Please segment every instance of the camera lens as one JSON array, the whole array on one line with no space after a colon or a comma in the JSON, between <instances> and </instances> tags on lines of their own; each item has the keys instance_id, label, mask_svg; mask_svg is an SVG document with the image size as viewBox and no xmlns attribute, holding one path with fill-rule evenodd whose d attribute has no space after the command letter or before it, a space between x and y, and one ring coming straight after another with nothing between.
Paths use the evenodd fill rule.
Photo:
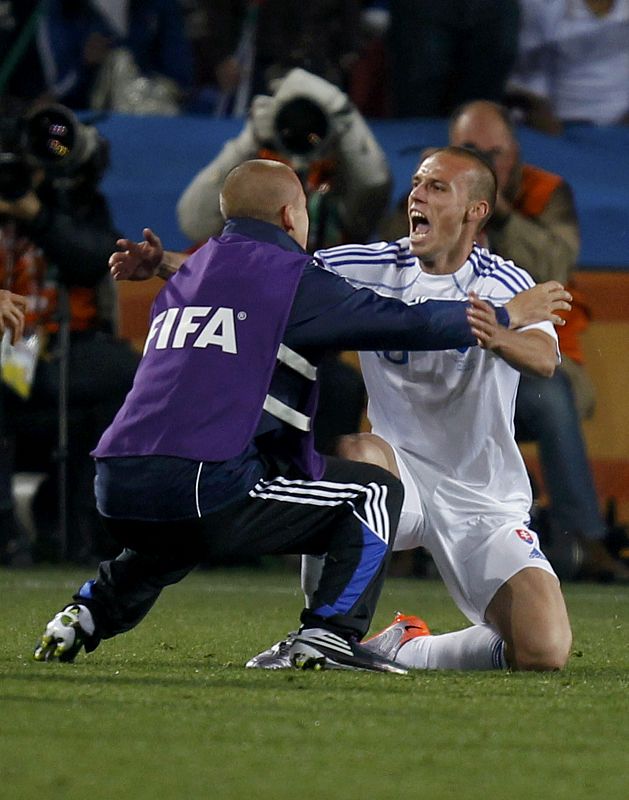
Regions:
<instances>
[{"instance_id":1,"label":"camera lens","mask_svg":"<svg viewBox=\"0 0 629 800\"><path fill-rule=\"evenodd\" d=\"M39 160L44 163L53 164L61 162L70 155L75 145L77 125L72 116L64 110L53 107L49 107L34 113L27 121L27 134L30 152Z\"/></svg>"},{"instance_id":2,"label":"camera lens","mask_svg":"<svg viewBox=\"0 0 629 800\"><path fill-rule=\"evenodd\" d=\"M275 123L278 139L282 147L287 151L296 155L307 155L319 148L326 137L328 132L328 120L321 108L308 98L300 97L286 103L277 113Z\"/></svg>"}]
</instances>

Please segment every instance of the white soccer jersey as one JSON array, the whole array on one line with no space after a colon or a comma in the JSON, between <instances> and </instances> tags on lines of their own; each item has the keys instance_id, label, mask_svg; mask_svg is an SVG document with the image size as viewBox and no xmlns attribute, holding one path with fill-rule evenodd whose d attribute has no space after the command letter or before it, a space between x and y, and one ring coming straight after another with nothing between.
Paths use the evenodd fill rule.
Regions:
<instances>
[{"instance_id":1,"label":"white soccer jersey","mask_svg":"<svg viewBox=\"0 0 629 800\"><path fill-rule=\"evenodd\" d=\"M368 414L374 432L391 444L403 457L419 485L421 500L429 508L447 509L456 516L495 515L528 519L532 491L521 455L514 439L514 412L519 373L498 356L477 346L463 349L437 352L364 352L359 355L369 399ZM503 305L519 292L535 284L529 273L476 245L465 264L454 274L434 275L422 271L421 264L410 252L408 238L396 242L336 247L316 253L326 268L346 278L353 286L370 288L381 294L408 302L419 297L466 301L470 290L497 306ZM557 340L553 324L545 323L530 327L541 328Z\"/></svg>"}]
</instances>

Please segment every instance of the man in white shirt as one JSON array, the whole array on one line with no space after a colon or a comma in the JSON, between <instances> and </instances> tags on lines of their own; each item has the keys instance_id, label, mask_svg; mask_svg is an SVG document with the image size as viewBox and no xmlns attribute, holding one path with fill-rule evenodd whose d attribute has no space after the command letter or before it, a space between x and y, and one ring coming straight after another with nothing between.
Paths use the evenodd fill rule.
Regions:
<instances>
[{"instance_id":1,"label":"man in white shirt","mask_svg":"<svg viewBox=\"0 0 629 800\"><path fill-rule=\"evenodd\" d=\"M521 16L517 62L508 82L508 90L514 97L515 102L523 105L527 124L550 133L559 133L565 123L587 122L598 125L626 124L629 120L629 0L520 0Z\"/></svg>"},{"instance_id":2,"label":"man in white shirt","mask_svg":"<svg viewBox=\"0 0 629 800\"><path fill-rule=\"evenodd\" d=\"M571 645L570 624L557 577L540 548L536 533L528 528L531 491L524 464L513 436L513 414L520 369L550 377L559 358L556 333L548 321L516 331L500 329L493 315L472 309L469 316L480 347L441 352L361 353L361 363L368 393L372 433L344 438L339 452L342 456L379 464L400 475L405 486L405 499L395 549L428 548L454 600L473 625L464 630L432 637L419 618L399 616L385 631L362 643L408 667L474 669L502 668L547 670L563 668ZM477 246L473 240L492 212L495 199L495 178L488 166L470 151L449 147L436 150L419 164L408 201L410 237L389 244L349 245L317 253L325 266L357 285L409 302L421 296L463 300L473 293L499 306L535 283L525 271ZM250 667L276 668L289 665L281 658L286 648L280 643L247 662ZM308 557L301 579L307 596L317 585L318 560Z\"/></svg>"}]
</instances>

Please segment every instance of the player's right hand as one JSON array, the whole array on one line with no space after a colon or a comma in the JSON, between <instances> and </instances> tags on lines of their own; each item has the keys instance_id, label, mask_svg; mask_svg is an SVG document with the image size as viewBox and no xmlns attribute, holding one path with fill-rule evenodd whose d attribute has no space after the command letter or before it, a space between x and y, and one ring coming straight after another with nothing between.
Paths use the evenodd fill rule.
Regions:
<instances>
[{"instance_id":1,"label":"player's right hand","mask_svg":"<svg viewBox=\"0 0 629 800\"><path fill-rule=\"evenodd\" d=\"M511 329L518 328L544 321L549 321L556 325L561 326L565 325L565 320L558 315L557 311L571 311L572 294L565 290L562 284L556 281L549 281L537 285L513 297L505 306L509 314Z\"/></svg>"},{"instance_id":2,"label":"player's right hand","mask_svg":"<svg viewBox=\"0 0 629 800\"><path fill-rule=\"evenodd\" d=\"M164 257L164 249L160 239L150 228L145 228L143 232L144 240L140 242L134 242L128 239L119 239L116 243L120 250L113 253L109 259L110 272L114 280L144 280L154 277Z\"/></svg>"}]
</instances>

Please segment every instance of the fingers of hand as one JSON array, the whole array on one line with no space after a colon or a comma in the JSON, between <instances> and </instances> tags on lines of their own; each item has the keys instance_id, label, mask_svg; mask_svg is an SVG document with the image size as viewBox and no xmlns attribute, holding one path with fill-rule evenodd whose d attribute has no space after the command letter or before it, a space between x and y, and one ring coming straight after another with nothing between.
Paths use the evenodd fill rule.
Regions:
<instances>
[{"instance_id":1,"label":"fingers of hand","mask_svg":"<svg viewBox=\"0 0 629 800\"><path fill-rule=\"evenodd\" d=\"M495 323L495 316L492 308L488 304L483 301L477 301L481 304L480 306L467 309L467 317L470 325L479 324L491 326Z\"/></svg>"},{"instance_id":2,"label":"fingers of hand","mask_svg":"<svg viewBox=\"0 0 629 800\"><path fill-rule=\"evenodd\" d=\"M550 291L547 294L548 299L552 302L564 302L569 304L573 300L572 295L568 291L558 288L558 289Z\"/></svg>"},{"instance_id":3,"label":"fingers of hand","mask_svg":"<svg viewBox=\"0 0 629 800\"><path fill-rule=\"evenodd\" d=\"M477 344L482 348L487 348L491 339L486 332L472 327L472 333L476 339Z\"/></svg>"},{"instance_id":4,"label":"fingers of hand","mask_svg":"<svg viewBox=\"0 0 629 800\"><path fill-rule=\"evenodd\" d=\"M560 298L551 298L548 303L549 309L560 310L570 310L572 306L570 302Z\"/></svg>"},{"instance_id":5,"label":"fingers of hand","mask_svg":"<svg viewBox=\"0 0 629 800\"><path fill-rule=\"evenodd\" d=\"M22 310L11 306L0 311L0 335L8 328L11 332L11 336L10 341L13 346L22 337L24 326L24 318Z\"/></svg>"},{"instance_id":6,"label":"fingers of hand","mask_svg":"<svg viewBox=\"0 0 629 800\"><path fill-rule=\"evenodd\" d=\"M27 305L27 301L25 297L21 295L11 293L11 299L15 305L17 305L22 311L26 311Z\"/></svg>"},{"instance_id":7,"label":"fingers of hand","mask_svg":"<svg viewBox=\"0 0 629 800\"><path fill-rule=\"evenodd\" d=\"M566 324L566 320L556 314L559 311L564 311L569 312L572 307L568 301L557 299L553 299L549 305L547 313L548 317L552 323L558 326L563 326Z\"/></svg>"},{"instance_id":8,"label":"fingers of hand","mask_svg":"<svg viewBox=\"0 0 629 800\"><path fill-rule=\"evenodd\" d=\"M159 238L150 228L145 228L143 231L144 239L150 244L154 246L158 246L162 244Z\"/></svg>"},{"instance_id":9,"label":"fingers of hand","mask_svg":"<svg viewBox=\"0 0 629 800\"><path fill-rule=\"evenodd\" d=\"M477 313L482 313L486 315L493 316L494 312L493 306L486 301L479 298L473 291L469 296L468 315L470 312Z\"/></svg>"},{"instance_id":10,"label":"fingers of hand","mask_svg":"<svg viewBox=\"0 0 629 800\"><path fill-rule=\"evenodd\" d=\"M112 255L123 254L121 255L127 254L130 252L141 252L140 248L145 244L143 242L137 243L131 240L127 239L119 239L116 243L119 250L118 252Z\"/></svg>"},{"instance_id":11,"label":"fingers of hand","mask_svg":"<svg viewBox=\"0 0 629 800\"><path fill-rule=\"evenodd\" d=\"M16 319L14 319L13 324L13 332L11 338L11 344L14 345L21 339L24 329L24 318L20 315L16 315Z\"/></svg>"},{"instance_id":12,"label":"fingers of hand","mask_svg":"<svg viewBox=\"0 0 629 800\"><path fill-rule=\"evenodd\" d=\"M492 336L494 332L494 326L483 321L479 320L474 321L470 320L470 325L473 335L488 338Z\"/></svg>"},{"instance_id":13,"label":"fingers of hand","mask_svg":"<svg viewBox=\"0 0 629 800\"><path fill-rule=\"evenodd\" d=\"M493 306L486 301L481 299L474 293L469 293L469 304L467 309L468 313L481 314L489 318L493 316L494 312Z\"/></svg>"}]
</instances>

